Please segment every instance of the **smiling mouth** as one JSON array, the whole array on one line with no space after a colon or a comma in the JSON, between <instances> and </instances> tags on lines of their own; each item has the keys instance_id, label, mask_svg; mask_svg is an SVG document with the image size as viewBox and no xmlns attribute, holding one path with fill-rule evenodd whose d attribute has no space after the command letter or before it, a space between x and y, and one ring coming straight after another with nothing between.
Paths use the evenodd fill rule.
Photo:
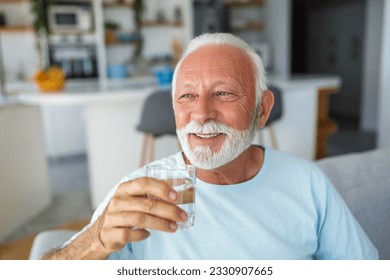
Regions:
<instances>
[{"instance_id":1,"label":"smiling mouth","mask_svg":"<svg viewBox=\"0 0 390 280\"><path fill-rule=\"evenodd\" d=\"M212 138L215 137L222 135L222 133L217 133L201 134L196 133L192 134L199 138L206 139Z\"/></svg>"}]
</instances>

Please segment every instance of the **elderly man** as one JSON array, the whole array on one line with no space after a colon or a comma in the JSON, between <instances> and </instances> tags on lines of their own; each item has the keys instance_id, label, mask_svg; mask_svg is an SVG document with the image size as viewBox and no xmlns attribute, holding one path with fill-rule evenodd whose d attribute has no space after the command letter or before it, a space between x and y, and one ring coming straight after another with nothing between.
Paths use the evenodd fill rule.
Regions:
<instances>
[{"instance_id":1,"label":"elderly man","mask_svg":"<svg viewBox=\"0 0 390 280\"><path fill-rule=\"evenodd\" d=\"M191 164L197 167L197 215L195 225L189 230L177 230L177 223L187 220L187 214L175 204L178 195L166 182L146 177L144 169L137 170L126 177L106 198L96 211L90 224L60 249L46 255L47 259L299 259L378 259L378 253L329 181L312 163L268 148L251 144L257 127L263 128L273 106L273 93L267 90L261 59L249 45L233 35L217 33L202 35L192 40L176 68L172 87L173 101L178 137L184 151L157 162ZM159 200L147 198L149 194L159 197Z\"/></svg>"}]
</instances>

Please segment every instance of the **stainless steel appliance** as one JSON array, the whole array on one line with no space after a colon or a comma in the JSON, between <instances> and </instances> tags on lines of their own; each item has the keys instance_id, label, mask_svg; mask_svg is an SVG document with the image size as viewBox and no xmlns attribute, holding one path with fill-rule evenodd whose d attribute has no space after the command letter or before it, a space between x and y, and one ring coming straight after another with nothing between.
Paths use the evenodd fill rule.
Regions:
<instances>
[{"instance_id":1,"label":"stainless steel appliance","mask_svg":"<svg viewBox=\"0 0 390 280\"><path fill-rule=\"evenodd\" d=\"M97 78L98 74L97 57L96 52L96 48L95 44L84 42L63 42L59 43L53 43L49 45L49 59L51 65L57 65L61 67L65 73L67 78L73 79L74 78Z\"/></svg>"},{"instance_id":2,"label":"stainless steel appliance","mask_svg":"<svg viewBox=\"0 0 390 280\"><path fill-rule=\"evenodd\" d=\"M59 2L48 9L48 21L51 32L56 33L80 33L92 31L93 27L93 15L92 6L91 2Z\"/></svg>"}]
</instances>

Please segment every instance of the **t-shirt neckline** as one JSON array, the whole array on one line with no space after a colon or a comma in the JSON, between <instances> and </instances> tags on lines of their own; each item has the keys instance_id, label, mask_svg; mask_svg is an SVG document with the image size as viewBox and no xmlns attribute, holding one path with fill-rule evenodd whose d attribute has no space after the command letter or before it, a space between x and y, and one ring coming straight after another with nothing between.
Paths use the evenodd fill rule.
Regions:
<instances>
[{"instance_id":1,"label":"t-shirt neckline","mask_svg":"<svg viewBox=\"0 0 390 280\"><path fill-rule=\"evenodd\" d=\"M247 181L235 184L227 185L220 185L208 183L196 177L197 182L196 183L197 188L207 189L207 191L220 192L237 192L251 189L259 185L259 183L263 180L266 175L268 171L272 154L272 149L267 146L260 145L264 150L264 158L263 165L255 176ZM179 155L178 160L181 164L185 164L182 152L177 155Z\"/></svg>"}]
</instances>

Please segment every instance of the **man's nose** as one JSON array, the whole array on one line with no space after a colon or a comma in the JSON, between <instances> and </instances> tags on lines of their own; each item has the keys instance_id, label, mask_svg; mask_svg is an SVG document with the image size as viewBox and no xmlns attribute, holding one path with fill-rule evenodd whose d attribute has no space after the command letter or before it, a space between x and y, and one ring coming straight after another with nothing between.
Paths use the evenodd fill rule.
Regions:
<instances>
[{"instance_id":1,"label":"man's nose","mask_svg":"<svg viewBox=\"0 0 390 280\"><path fill-rule=\"evenodd\" d=\"M199 96L194 107L192 111L191 119L197 122L202 124L205 123L210 120L215 120L218 115L218 111L215 104L214 100L211 99L213 98L208 98L204 96Z\"/></svg>"}]
</instances>

